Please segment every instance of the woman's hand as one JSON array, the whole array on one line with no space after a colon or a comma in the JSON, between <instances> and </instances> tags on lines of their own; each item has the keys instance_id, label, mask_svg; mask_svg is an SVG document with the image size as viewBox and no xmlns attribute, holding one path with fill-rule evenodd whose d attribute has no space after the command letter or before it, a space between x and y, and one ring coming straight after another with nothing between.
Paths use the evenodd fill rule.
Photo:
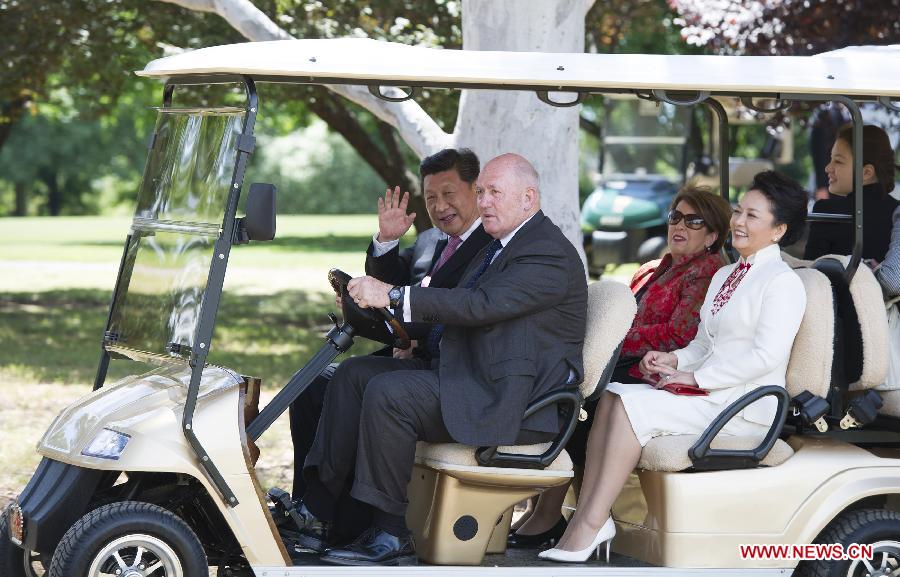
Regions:
<instances>
[{"instance_id":1,"label":"woman's hand","mask_svg":"<svg viewBox=\"0 0 900 577\"><path fill-rule=\"evenodd\" d=\"M639 365L639 370L645 375L649 375L662 373L661 368L664 367L670 370L676 369L678 364L678 358L674 354L660 351L649 351L642 359Z\"/></svg>"},{"instance_id":2,"label":"woman's hand","mask_svg":"<svg viewBox=\"0 0 900 577\"><path fill-rule=\"evenodd\" d=\"M694 377L694 373L692 372L679 371L665 367L660 367L659 373L662 375L658 381L653 385L658 389L670 384L680 384L694 386L699 386Z\"/></svg>"}]
</instances>

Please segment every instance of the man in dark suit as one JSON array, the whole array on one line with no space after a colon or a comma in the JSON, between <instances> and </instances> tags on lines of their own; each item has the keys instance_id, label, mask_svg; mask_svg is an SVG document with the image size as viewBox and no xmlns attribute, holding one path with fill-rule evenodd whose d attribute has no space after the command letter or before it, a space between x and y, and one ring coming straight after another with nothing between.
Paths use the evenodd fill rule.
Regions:
<instances>
[{"instance_id":1,"label":"man in dark suit","mask_svg":"<svg viewBox=\"0 0 900 577\"><path fill-rule=\"evenodd\" d=\"M379 228L367 251L365 269L368 275L393 285L414 285L421 282L427 286L446 288L455 287L469 262L491 239L481 225L476 203L475 182L480 170L480 163L476 155L468 149L444 149L424 159L420 165L420 175L428 213L435 227L421 233L411 247L399 250L399 240L413 224L415 213L407 214L408 191L401 196L399 187L387 191L384 198L378 201ZM290 425L294 449L295 471L292 495L299 499L307 489L301 471L314 438L321 413L327 387L336 367L332 364L290 406ZM429 324L412 324L407 326L411 338L421 340L421 346L407 351L385 349L375 354L402 358L417 358L430 362L436 346L428 347ZM359 521L367 525L365 513L349 499L341 499L336 533L340 536L354 536Z\"/></svg>"},{"instance_id":2,"label":"man in dark suit","mask_svg":"<svg viewBox=\"0 0 900 577\"><path fill-rule=\"evenodd\" d=\"M352 496L374 507L374 524L346 549L330 549L321 559L336 564L393 564L414 554L414 546L405 524L406 490L414 459L416 441L463 443L473 445L502 445L545 442L559 433L557 407L548 407L523 420L527 405L550 391L577 385L583 377L582 358L587 292L583 265L574 247L540 210L539 178L533 167L522 157L508 153L489 162L477 180L478 206L484 229L493 239L469 265L458 288L411 286L396 287L369 276L351 280L348 293L363 307L391 307L406 320L440 325L440 361L428 367L421 360L362 357L346 360L337 370L327 392L323 416L303 472L309 486L301 504L302 534L312 550L323 543L328 523L334 516L334 502L344 487L352 484Z\"/></svg>"}]
</instances>

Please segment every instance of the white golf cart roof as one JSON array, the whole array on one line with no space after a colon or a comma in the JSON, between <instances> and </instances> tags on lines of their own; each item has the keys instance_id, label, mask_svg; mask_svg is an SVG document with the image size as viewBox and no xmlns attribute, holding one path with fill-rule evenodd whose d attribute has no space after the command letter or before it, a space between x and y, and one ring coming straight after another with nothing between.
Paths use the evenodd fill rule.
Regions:
<instances>
[{"instance_id":1,"label":"white golf cart roof","mask_svg":"<svg viewBox=\"0 0 900 577\"><path fill-rule=\"evenodd\" d=\"M750 94L797 93L858 97L875 96L900 97L900 46L851 48L813 56L730 56L552 53L473 51L428 48L368 39L314 39L240 43L205 48L151 61L138 75L155 78L227 75L246 75L260 81L366 84L377 83L401 86L444 86L478 88L532 88L536 90L660 90Z\"/></svg>"}]
</instances>

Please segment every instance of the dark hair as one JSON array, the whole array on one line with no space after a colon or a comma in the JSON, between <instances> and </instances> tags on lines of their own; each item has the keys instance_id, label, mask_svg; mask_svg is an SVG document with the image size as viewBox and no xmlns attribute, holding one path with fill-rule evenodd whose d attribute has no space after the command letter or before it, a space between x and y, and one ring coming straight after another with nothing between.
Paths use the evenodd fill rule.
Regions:
<instances>
[{"instance_id":1,"label":"dark hair","mask_svg":"<svg viewBox=\"0 0 900 577\"><path fill-rule=\"evenodd\" d=\"M757 173L747 190L757 190L768 199L773 216L775 225L786 224L788 229L778 242L783 247L793 244L801 238L806 226L808 195L807 191L795 180L777 171L770 170Z\"/></svg>"},{"instance_id":2,"label":"dark hair","mask_svg":"<svg viewBox=\"0 0 900 577\"><path fill-rule=\"evenodd\" d=\"M671 204L670 210L674 210L681 200L691 205L703 219L709 232L718 233L715 241L709 248L709 252L715 253L719 251L725 242L729 229L731 210L729 202L719 195L713 192L709 187L688 183L679 190Z\"/></svg>"},{"instance_id":3,"label":"dark hair","mask_svg":"<svg viewBox=\"0 0 900 577\"><path fill-rule=\"evenodd\" d=\"M862 165L871 164L874 168L879 187L885 196L894 189L894 174L895 170L894 153L887 133L879 127L874 125L864 125L863 130L862 155ZM850 146L852 154L853 142L853 124L846 124L839 131L836 138L844 141Z\"/></svg>"},{"instance_id":4,"label":"dark hair","mask_svg":"<svg viewBox=\"0 0 900 577\"><path fill-rule=\"evenodd\" d=\"M456 170L461 180L470 184L474 183L480 172L480 161L473 151L467 148L453 149L448 148L440 151L423 159L420 164L419 172L421 181L427 176L454 169Z\"/></svg>"}]
</instances>

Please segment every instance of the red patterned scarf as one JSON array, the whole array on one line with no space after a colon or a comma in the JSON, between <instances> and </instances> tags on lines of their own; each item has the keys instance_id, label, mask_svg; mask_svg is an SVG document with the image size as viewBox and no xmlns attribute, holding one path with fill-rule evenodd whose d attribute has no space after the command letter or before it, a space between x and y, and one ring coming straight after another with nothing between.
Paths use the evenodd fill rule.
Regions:
<instances>
[{"instance_id":1,"label":"red patterned scarf","mask_svg":"<svg viewBox=\"0 0 900 577\"><path fill-rule=\"evenodd\" d=\"M728 277L715 296L713 304L711 308L711 314L714 315L727 303L742 280L749 270L751 265L750 263L741 263L736 267Z\"/></svg>"}]
</instances>

